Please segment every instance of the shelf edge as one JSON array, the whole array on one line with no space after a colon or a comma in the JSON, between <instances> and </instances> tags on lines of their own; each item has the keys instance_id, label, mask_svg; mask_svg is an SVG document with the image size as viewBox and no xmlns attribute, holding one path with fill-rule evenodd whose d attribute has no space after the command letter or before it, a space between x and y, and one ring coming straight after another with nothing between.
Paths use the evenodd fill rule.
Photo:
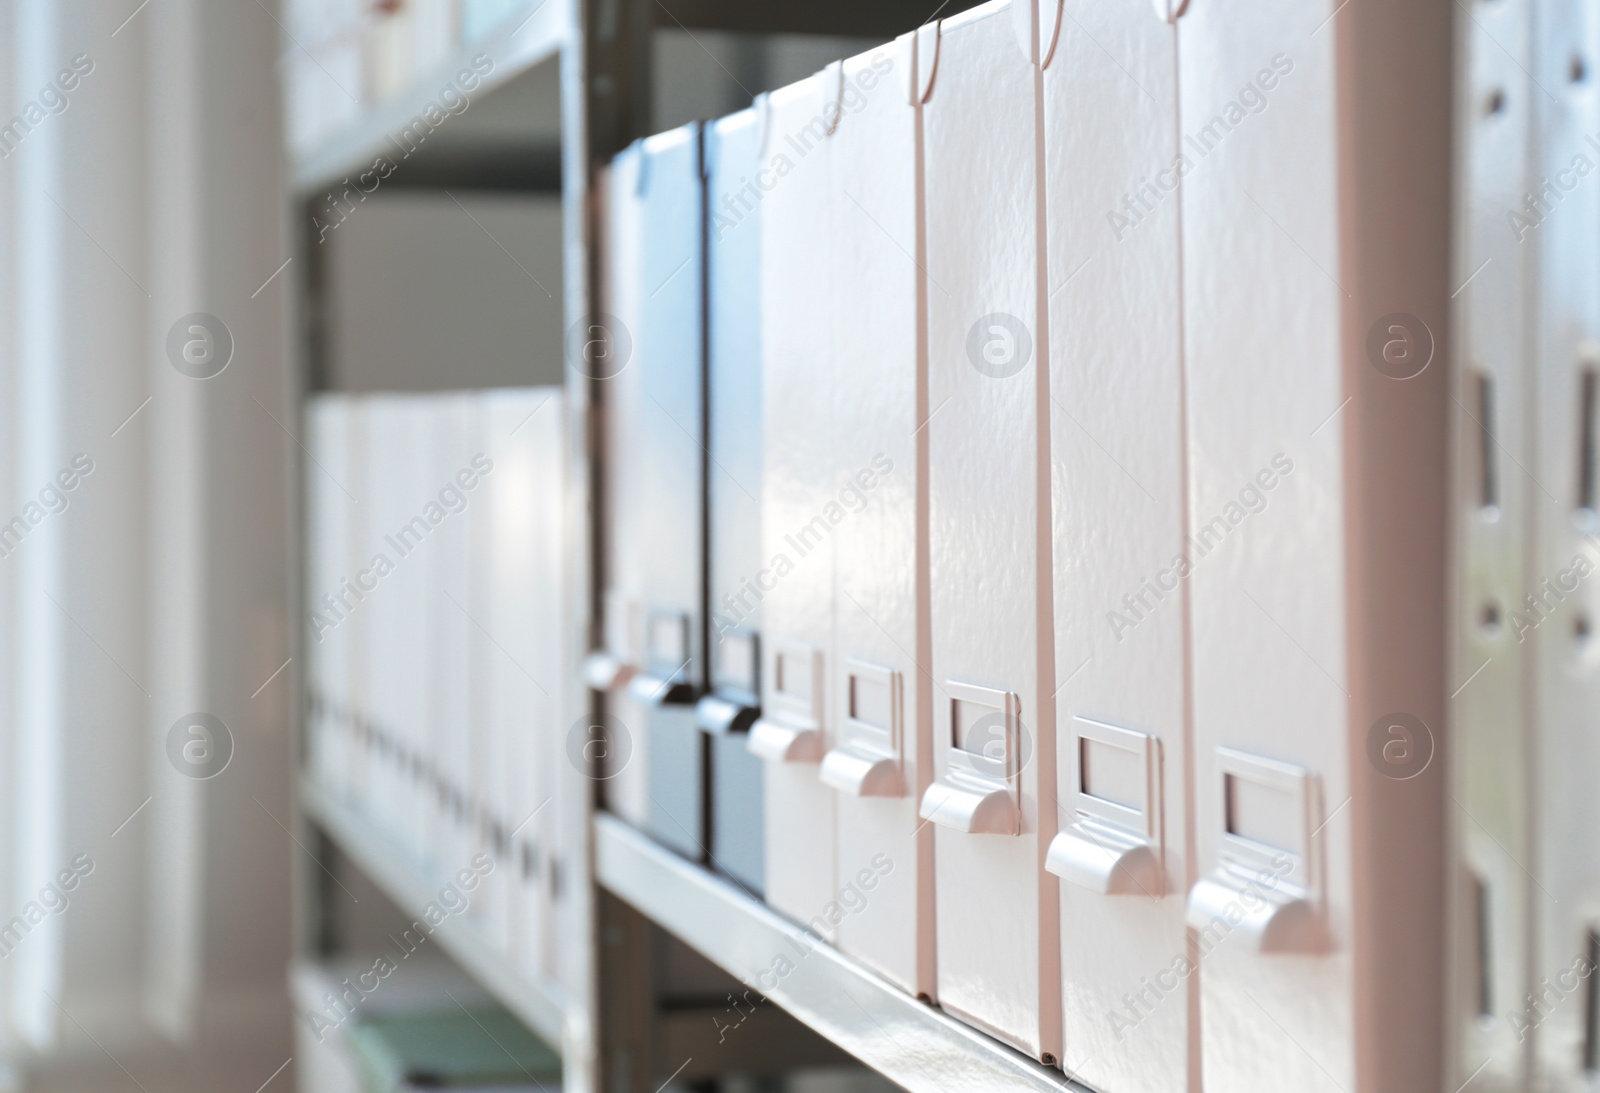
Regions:
<instances>
[{"instance_id":1,"label":"shelf edge","mask_svg":"<svg viewBox=\"0 0 1600 1093\"><path fill-rule=\"evenodd\" d=\"M728 882L674 854L612 815L595 815L596 882L751 988L856 1058L914 1093L945 1093L952 1089L1070 1093L1093 1093L1088 1088L919 1001L826 944L814 941L802 930ZM725 1024L736 1023L739 1012L731 1008ZM736 1027L722 1031L727 1038L739 1035Z\"/></svg>"}]
</instances>

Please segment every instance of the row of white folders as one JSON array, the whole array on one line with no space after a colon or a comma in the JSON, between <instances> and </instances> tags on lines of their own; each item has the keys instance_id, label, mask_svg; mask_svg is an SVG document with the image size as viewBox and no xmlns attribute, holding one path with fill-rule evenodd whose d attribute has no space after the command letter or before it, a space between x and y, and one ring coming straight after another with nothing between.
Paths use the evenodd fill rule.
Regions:
<instances>
[{"instance_id":1,"label":"row of white folders","mask_svg":"<svg viewBox=\"0 0 1600 1093\"><path fill-rule=\"evenodd\" d=\"M306 635L309 663L308 771L324 793L352 809L409 857L420 876L439 888L446 913L476 918L492 943L538 979L556 972L553 901L559 896L558 808L560 743L555 727L563 691L560 650L561 577L560 497L562 400L559 389L535 388L435 394L317 395L308 403ZM457 882L465 870L481 876L467 892Z\"/></svg>"},{"instance_id":2,"label":"row of white folders","mask_svg":"<svg viewBox=\"0 0 1600 1093\"><path fill-rule=\"evenodd\" d=\"M1401 227L1349 205L1339 186L1370 152L1338 134L1339 110L1382 112L1356 92L1336 50L1371 46L1319 30L1332 5L1194 0L1170 22L1142 2L999 0L944 19L764 96L739 115L639 141L612 164L605 192L606 309L621 368L602 379L607 527L605 672L588 676L629 731L631 761L608 782L611 808L744 882L717 850L723 831L659 813L671 764L642 752L679 746L642 698L715 689L717 669L758 650L759 709L746 745L762 762L763 898L907 990L1107 1093L1231 1090L1426 1088L1439 1073L1441 1011L1436 961L1396 940L1437 928L1438 876L1400 863L1443 859L1437 822L1383 830L1386 808L1414 809L1438 769L1404 789L1365 758L1370 726L1397 708L1439 725L1443 616L1428 613L1442 549L1389 550L1385 535L1432 534L1373 514L1438 508L1444 481L1443 431L1410 424L1362 340L1384 311L1417 310L1441 329L1444 298L1396 292L1408 249L1445 251L1433 219ZM640 513L684 514L666 544L690 543L705 504L715 582L722 489L759 503L760 546L740 556L746 571L700 599L700 572L665 574L659 532ZM759 454L751 464L718 455L719 348L728 314L760 316L746 368L760 375ZM692 386L675 403L663 376L697 376L703 338L711 358L710 435ZM1443 399L1441 366L1409 388ZM724 811L721 782L701 788L713 817ZM701 451L712 499L694 495ZM726 306L741 280L750 304Z\"/></svg>"}]
</instances>

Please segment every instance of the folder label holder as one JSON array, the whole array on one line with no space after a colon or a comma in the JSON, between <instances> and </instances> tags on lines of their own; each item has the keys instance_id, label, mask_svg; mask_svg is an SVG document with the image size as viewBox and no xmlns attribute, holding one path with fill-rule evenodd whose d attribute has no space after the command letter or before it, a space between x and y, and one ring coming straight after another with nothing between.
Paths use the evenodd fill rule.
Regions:
<instances>
[{"instance_id":1,"label":"folder label holder","mask_svg":"<svg viewBox=\"0 0 1600 1093\"><path fill-rule=\"evenodd\" d=\"M794 640L774 638L769 643L771 647L772 697L765 713L750 730L749 750L769 762L792 763L819 763L823 757L822 712L824 708L825 668L823 651Z\"/></svg>"},{"instance_id":2,"label":"folder label holder","mask_svg":"<svg viewBox=\"0 0 1600 1093\"><path fill-rule=\"evenodd\" d=\"M753 630L742 628L723 630L714 654L716 687L713 692L702 696L696 704L695 717L697 727L710 735L721 736L746 733L759 715L759 635Z\"/></svg>"},{"instance_id":3,"label":"folder label holder","mask_svg":"<svg viewBox=\"0 0 1600 1093\"><path fill-rule=\"evenodd\" d=\"M1074 820L1054 838L1046 855L1046 870L1073 883L1105 895L1140 896L1158 900L1165 892L1162 798L1162 750L1157 736L1077 716L1073 721L1076 736L1072 756L1076 803Z\"/></svg>"},{"instance_id":4,"label":"folder label holder","mask_svg":"<svg viewBox=\"0 0 1600 1093\"><path fill-rule=\"evenodd\" d=\"M633 678L629 686L630 693L635 700L647 706L682 705L692 701L694 688L690 681L693 656L691 650L691 622L687 612L652 609L647 618L645 637L646 643L645 670Z\"/></svg>"},{"instance_id":5,"label":"folder label holder","mask_svg":"<svg viewBox=\"0 0 1600 1093\"><path fill-rule=\"evenodd\" d=\"M640 615L638 603L614 588L605 592L603 608L603 647L585 658L582 668L584 680L592 689L604 691L626 686L638 671Z\"/></svg>"},{"instance_id":6,"label":"folder label holder","mask_svg":"<svg viewBox=\"0 0 1600 1093\"><path fill-rule=\"evenodd\" d=\"M652 612L649 621L648 646L648 660L653 668L668 664L674 665L672 671L680 670L685 661L689 659L689 620L687 615L681 612Z\"/></svg>"},{"instance_id":7,"label":"folder label holder","mask_svg":"<svg viewBox=\"0 0 1600 1093\"><path fill-rule=\"evenodd\" d=\"M1261 953L1320 955L1331 947L1323 906L1320 861L1314 837L1320 829L1320 780L1304 768L1220 746L1214 752L1222 788L1223 813L1217 842L1218 866L1190 892L1187 916L1189 925L1203 933L1220 918L1231 921L1242 915L1237 930Z\"/></svg>"},{"instance_id":8,"label":"folder label holder","mask_svg":"<svg viewBox=\"0 0 1600 1093\"><path fill-rule=\"evenodd\" d=\"M952 739L945 753L945 772L931 784L923 797L919 811L922 818L948 828L972 834L1020 835L1021 831L1021 773L1026 760L1020 698L1017 693L948 680L942 687L950 704Z\"/></svg>"},{"instance_id":9,"label":"folder label holder","mask_svg":"<svg viewBox=\"0 0 1600 1093\"><path fill-rule=\"evenodd\" d=\"M722 634L716 655L716 677L720 682L723 689L736 689L753 697L759 694L759 666L760 647L759 636L755 631L745 628L727 630Z\"/></svg>"},{"instance_id":10,"label":"folder label holder","mask_svg":"<svg viewBox=\"0 0 1600 1093\"><path fill-rule=\"evenodd\" d=\"M825 755L820 775L822 781L836 789L860 797L900 798L907 795L903 766L905 700L903 674L886 667L850 657L843 666L841 688L844 712L838 731L838 744Z\"/></svg>"}]
</instances>

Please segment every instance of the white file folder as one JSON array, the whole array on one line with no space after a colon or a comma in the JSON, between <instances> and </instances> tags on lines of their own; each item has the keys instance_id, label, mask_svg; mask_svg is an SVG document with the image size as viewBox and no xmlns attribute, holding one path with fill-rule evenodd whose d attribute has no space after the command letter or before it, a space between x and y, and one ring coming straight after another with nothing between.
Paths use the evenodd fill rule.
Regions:
<instances>
[{"instance_id":1,"label":"white file folder","mask_svg":"<svg viewBox=\"0 0 1600 1093\"><path fill-rule=\"evenodd\" d=\"M495 866L488 879L503 887L509 930L509 951L529 976L549 977L547 936L553 926L550 906L551 838L557 810L551 798L565 744L565 727L559 724L561 686L560 621L561 572L559 551L562 405L559 389L494 391L489 397L482 448L491 465L479 488L482 496L473 502L490 510L492 535L486 560L494 593L484 625L494 642L489 655L491 730L501 741L496 750L502 761L494 770L503 802L503 833L490 846Z\"/></svg>"},{"instance_id":2,"label":"white file folder","mask_svg":"<svg viewBox=\"0 0 1600 1093\"><path fill-rule=\"evenodd\" d=\"M527 624L507 611L507 602L525 606L527 597L517 583L518 573L501 564L510 542L517 542L518 529L496 503L493 486L496 429L512 430L518 422L503 422L516 408L500 390L486 390L475 397L473 438L456 481L467 495L467 606L472 614L472 719L480 824L475 855L486 855L495 865L479 883L472 904L495 951L510 953L514 942L512 872L510 865L510 790L516 781L509 752L516 732L527 730L531 704L508 703L501 693L511 647L521 640Z\"/></svg>"},{"instance_id":3,"label":"white file folder","mask_svg":"<svg viewBox=\"0 0 1600 1093\"><path fill-rule=\"evenodd\" d=\"M340 587L320 590L330 596L324 600L319 592L318 607L328 610L327 623L348 631L349 654L350 702L342 722L344 758L340 782L347 803L365 809L370 799L371 763L369 730L372 723L372 690L369 645L371 641L370 612L351 615ZM359 503L369 483L371 400L352 396L348 405L349 469L343 484L356 501L343 556L347 577L354 581L371 555L372 529L377 523L373 505Z\"/></svg>"},{"instance_id":4,"label":"white file folder","mask_svg":"<svg viewBox=\"0 0 1600 1093\"><path fill-rule=\"evenodd\" d=\"M748 586L765 563L760 552L761 431L760 221L751 180L759 175L761 145L766 133L764 108L751 108L705 126L707 369L708 638L710 646L708 692L696 703L696 723L710 737L709 852L712 862L755 892L763 888L763 772L760 762L748 752L746 734L759 711L760 589Z\"/></svg>"},{"instance_id":5,"label":"white file folder","mask_svg":"<svg viewBox=\"0 0 1600 1093\"><path fill-rule=\"evenodd\" d=\"M1207 1084L1254 1093L1269 1088L1354 1087L1349 810L1331 815L1350 795L1346 736L1348 697L1340 423L1311 435L1345 398L1340 371L1341 302L1332 36L1309 36L1326 11L1254 7L1246 18L1217 4L1195 2L1179 21L1182 144L1196 165L1183 182L1185 346L1189 397L1190 541L1195 768L1194 835L1198 881L1188 898L1188 919L1198 937L1202 1064ZM1269 105L1231 124L1226 107L1240 93L1240 74ZM1271 278L1271 299L1228 288L1242 278ZM1228 921L1257 892L1266 901L1236 925Z\"/></svg>"},{"instance_id":6,"label":"white file folder","mask_svg":"<svg viewBox=\"0 0 1600 1093\"><path fill-rule=\"evenodd\" d=\"M988 3L942 22L932 84L924 104L929 353L929 515L935 779L921 799L920 815L935 824L938 993L940 1004L1040 1060L1055 1063L1060 1054L1058 883L1044 871L1044 856L1056 829L1049 532L1048 381L1040 276L1042 201L1038 189L1040 41L1033 5ZM1046 52L1055 28L1045 27Z\"/></svg>"},{"instance_id":7,"label":"white file folder","mask_svg":"<svg viewBox=\"0 0 1600 1093\"><path fill-rule=\"evenodd\" d=\"M643 733L648 736L649 825L653 835L689 856L701 859L706 852L703 738L694 723L693 704L705 686L707 652L704 619L704 473L703 179L700 125L692 124L642 141L636 181L642 228L638 262L639 326L634 341L640 388L639 427L625 456L635 463L639 539L628 547L639 552L644 640L641 671L629 684L630 696L643 705Z\"/></svg>"},{"instance_id":8,"label":"white file folder","mask_svg":"<svg viewBox=\"0 0 1600 1093\"><path fill-rule=\"evenodd\" d=\"M835 933L825 911L836 895L834 793L818 780L819 766L831 739L829 695L833 684L834 541L831 514L838 468L832 438L837 399L835 325L818 319L833 314L835 297L827 234L819 226L829 224L831 136L838 114L838 70L834 69L771 93L756 198L762 233L761 288L762 314L763 482L761 500L763 569L754 576L762 595L762 715L748 735L750 750L765 761L767 902L830 941Z\"/></svg>"},{"instance_id":9,"label":"white file folder","mask_svg":"<svg viewBox=\"0 0 1600 1093\"><path fill-rule=\"evenodd\" d=\"M501 849L505 844L507 741L503 723L495 717L492 673L499 655L491 615L501 595L492 555L495 527L490 492L485 485L485 468L493 464L489 455L491 416L497 408L497 391L476 391L459 396L460 435L445 464L450 473L446 481L457 490L465 508L456 519L461 523L464 542L462 573L445 584L467 618L467 716L465 729L471 767L470 797L472 808L467 860L453 868L452 873L486 859L497 863L476 881L477 889L470 894L469 910L495 950L507 954L511 948L510 901Z\"/></svg>"},{"instance_id":10,"label":"white file folder","mask_svg":"<svg viewBox=\"0 0 1600 1093\"><path fill-rule=\"evenodd\" d=\"M442 881L468 866L478 847L476 818L482 761L475 732L472 656L476 643L469 596L468 509L470 497L458 484L456 475L469 465L474 436L474 395L451 394L426 398L434 430L428 475L411 485L425 519L433 525L424 548L431 556L435 575L426 590L435 677L430 708L439 754L449 772L450 788L445 838L436 869Z\"/></svg>"},{"instance_id":11,"label":"white file folder","mask_svg":"<svg viewBox=\"0 0 1600 1093\"><path fill-rule=\"evenodd\" d=\"M418 860L434 858L444 808L425 783L413 777L411 759L420 759L425 769L436 762L431 704L436 673L429 618L430 557L425 533L408 521L421 517L425 485L434 475L434 426L426 404L414 396L373 396L366 400L364 472L358 496L369 497L370 519L360 553L369 557L361 572L372 574L362 582L374 585L350 612L363 633L368 701L366 748L371 773L369 807L382 825L406 843Z\"/></svg>"},{"instance_id":12,"label":"white file folder","mask_svg":"<svg viewBox=\"0 0 1600 1093\"><path fill-rule=\"evenodd\" d=\"M926 500L925 496L927 392L919 131L922 93L934 68L937 28L847 59L837 73L843 87L838 128L831 138L831 276L836 286L834 311L852 365L843 370L828 436L835 448L829 485L847 510L832 533L835 553L835 656L827 695L832 735L819 775L837 796L836 888L850 898L837 926L837 945L911 993L933 998L933 830L916 813L932 769L928 659Z\"/></svg>"},{"instance_id":13,"label":"white file folder","mask_svg":"<svg viewBox=\"0 0 1600 1093\"><path fill-rule=\"evenodd\" d=\"M337 597L349 572L356 505L350 494L352 461L351 399L325 394L312 400L307 407L308 443L314 462L305 469L308 502L307 599L308 694L309 704L307 768L325 792L343 798L349 783L351 716L354 706L352 667L353 627L346 625ZM332 604L320 602L324 594L332 599Z\"/></svg>"},{"instance_id":14,"label":"white file folder","mask_svg":"<svg viewBox=\"0 0 1600 1093\"><path fill-rule=\"evenodd\" d=\"M1146 5L1091 1L1062 23L1043 79L1054 549L1056 719L1059 823L1045 866L1060 879L1065 1068L1091 1087L1123 1093L1161 1093L1195 1087L1190 1044L1198 1036L1190 995L1183 894L1188 890L1185 669L1185 529L1178 183L1181 164L1175 95L1176 31ZM1142 176L1158 179L1158 196L1126 204ZM1114 58L1098 43L1119 42Z\"/></svg>"},{"instance_id":15,"label":"white file folder","mask_svg":"<svg viewBox=\"0 0 1600 1093\"><path fill-rule=\"evenodd\" d=\"M361 805L386 829L393 816L388 808L390 776L381 741L397 731L383 727L394 722L396 709L387 665L397 658L404 660L408 651L404 627L406 586L414 583L414 579L384 588L381 582L366 599L345 601L352 603L345 625L355 626L360 648L364 713L358 730L359 748L363 760ZM394 563L393 553L381 539L399 507L394 498L393 468L388 456L403 400L397 397L374 396L362 399L360 465L356 494L372 498L362 541L356 546L357 556L370 555L375 563L381 553ZM421 656L413 658L413 701L424 701Z\"/></svg>"},{"instance_id":16,"label":"white file folder","mask_svg":"<svg viewBox=\"0 0 1600 1093\"><path fill-rule=\"evenodd\" d=\"M607 807L641 828L649 827L649 744L642 709L627 693L627 687L640 668L643 656L642 514L636 438L642 429L643 375L637 342L643 296L640 262L644 229L639 189L640 147L637 143L615 157L600 186L606 214L602 218L602 311L582 334L580 351L587 366L603 377L597 400L604 425L601 430L604 522L602 647L585 659L585 683L605 694L604 704L612 739L606 739L606 726L594 725L593 756L605 785ZM574 352L569 333L568 355Z\"/></svg>"},{"instance_id":17,"label":"white file folder","mask_svg":"<svg viewBox=\"0 0 1600 1093\"><path fill-rule=\"evenodd\" d=\"M1302 8L1192 0L1178 22L1182 149L1193 161L1182 187L1185 350L1188 437L1195 874L1187 915L1198 945L1202 1069L1207 1086L1238 1090L1455 1088L1439 1074L1437 921L1442 917L1439 822L1449 805L1438 766L1407 779L1382 757L1392 727L1414 717L1418 748L1444 725L1448 692L1440 563L1448 554L1445 368L1424 358L1405 375L1383 316L1400 311L1441 332L1450 293L1448 220L1441 200L1450 177L1442 93L1451 11L1374 5L1351 21L1331 3ZM1388 50L1400 39L1439 42L1404 66L1387 65Z\"/></svg>"},{"instance_id":18,"label":"white file folder","mask_svg":"<svg viewBox=\"0 0 1600 1093\"><path fill-rule=\"evenodd\" d=\"M526 428L537 428L533 458L539 490L537 514L533 522L539 570L540 605L534 616L535 660L554 683L544 685L543 710L531 739L521 738L531 748L536 777L516 808L515 820L530 843L539 847L544 868L531 878L544 902L543 935L538 941L544 977L565 983L562 972L566 958L562 948L563 900L572 898L567 892L582 874L583 865L563 856L562 849L582 844L579 835L562 827L573 813L561 797L573 784L565 772L572 759L571 727L561 715L569 708L565 640L571 630L566 613L569 603L566 485L568 452L566 407L560 389L550 389L551 399L527 423Z\"/></svg>"},{"instance_id":19,"label":"white file folder","mask_svg":"<svg viewBox=\"0 0 1600 1093\"><path fill-rule=\"evenodd\" d=\"M401 635L405 659L388 669L392 675L417 664L421 683L404 685L392 677L389 685L417 698L416 703L391 715L406 726L406 752L427 757L435 773L430 793L422 786L424 809L404 809L393 821L407 844L424 854L430 876L441 876L459 856L458 833L467 757L458 750L454 727L447 715L449 707L449 639L456 635L446 628L446 606L440 588L448 572L450 553L439 539L429 509L440 470L440 442L445 426L437 403L426 396L398 396L397 409L383 456L377 460L376 474L392 476L385 488L391 500L390 517L382 543L394 552L398 582ZM392 761L404 797L409 786Z\"/></svg>"}]
</instances>

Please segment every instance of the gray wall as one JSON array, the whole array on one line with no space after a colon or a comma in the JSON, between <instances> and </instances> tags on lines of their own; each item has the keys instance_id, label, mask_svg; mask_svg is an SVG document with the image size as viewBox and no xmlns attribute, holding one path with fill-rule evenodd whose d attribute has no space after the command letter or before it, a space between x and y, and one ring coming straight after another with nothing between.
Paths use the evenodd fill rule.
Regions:
<instances>
[{"instance_id":1,"label":"gray wall","mask_svg":"<svg viewBox=\"0 0 1600 1093\"><path fill-rule=\"evenodd\" d=\"M329 299L327 383L332 389L350 391L453 389L562 383L561 209L558 197L461 192L381 191L355 207L325 238Z\"/></svg>"}]
</instances>

